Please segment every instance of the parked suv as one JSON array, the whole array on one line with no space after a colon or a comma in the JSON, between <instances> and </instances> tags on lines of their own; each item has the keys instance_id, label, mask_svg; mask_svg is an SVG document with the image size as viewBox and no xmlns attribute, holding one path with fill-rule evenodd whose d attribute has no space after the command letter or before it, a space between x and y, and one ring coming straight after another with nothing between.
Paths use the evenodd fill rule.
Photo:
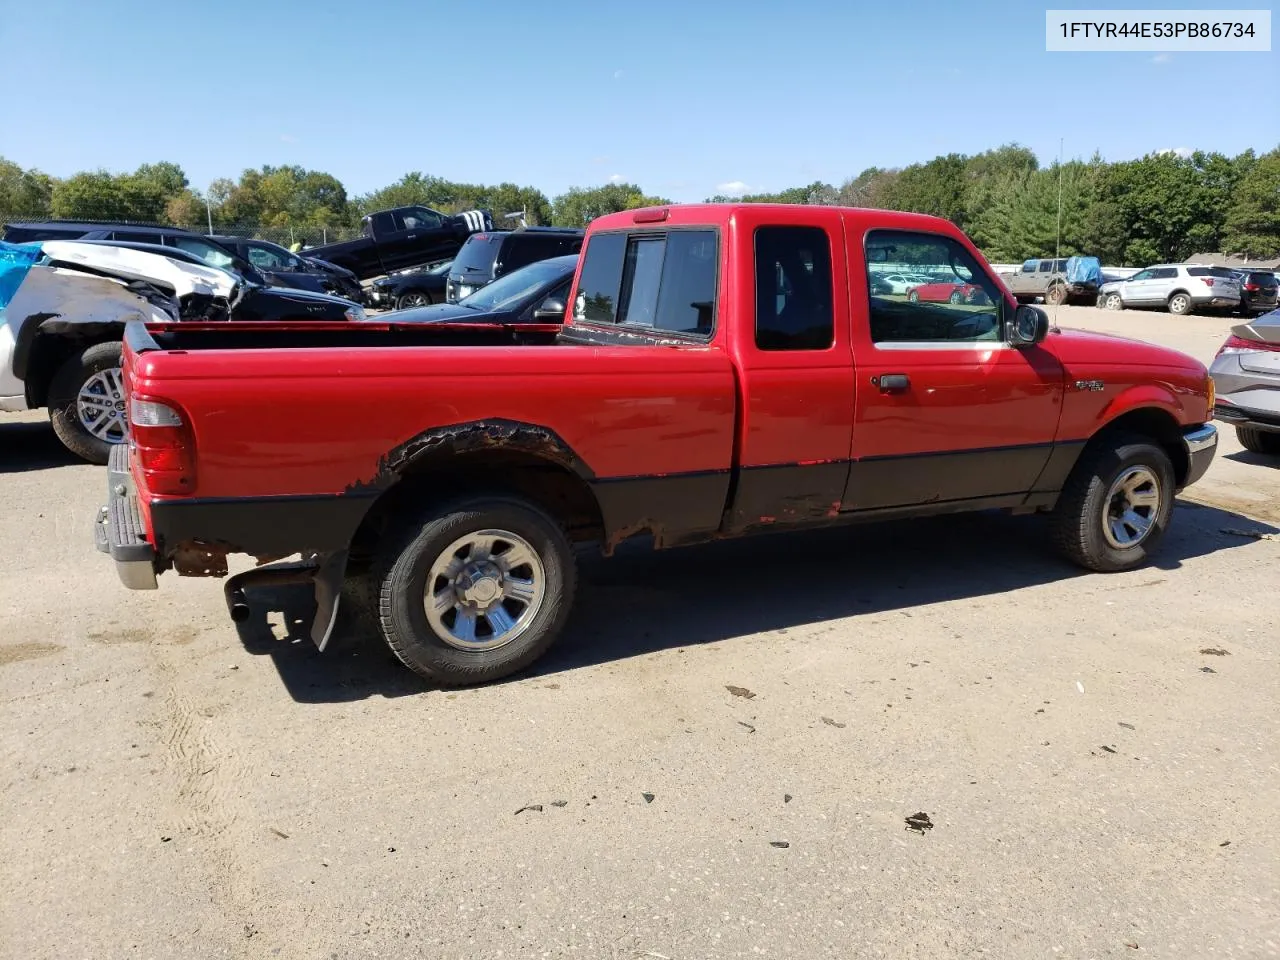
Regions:
<instances>
[{"instance_id":1,"label":"parked suv","mask_svg":"<svg viewBox=\"0 0 1280 960\"><path fill-rule=\"evenodd\" d=\"M1245 317L1258 313L1264 313L1276 309L1280 300L1280 282L1274 273L1267 271L1249 271L1236 269L1231 271L1241 283L1240 311Z\"/></svg>"},{"instance_id":2,"label":"parked suv","mask_svg":"<svg viewBox=\"0 0 1280 960\"><path fill-rule=\"evenodd\" d=\"M524 227L511 231L492 231L474 234L468 238L455 259L449 273L445 293L446 302L455 303L492 281L520 267L546 259L580 252L584 234L583 229L544 227Z\"/></svg>"},{"instance_id":3,"label":"parked suv","mask_svg":"<svg viewBox=\"0 0 1280 960\"><path fill-rule=\"evenodd\" d=\"M1112 310L1134 307L1166 306L1169 312L1178 315L1187 315L1198 309L1235 309L1241 301L1241 284L1232 271L1223 267L1176 264L1163 264L1146 268L1126 280L1109 282L1102 286L1099 296L1100 305Z\"/></svg>"}]
</instances>

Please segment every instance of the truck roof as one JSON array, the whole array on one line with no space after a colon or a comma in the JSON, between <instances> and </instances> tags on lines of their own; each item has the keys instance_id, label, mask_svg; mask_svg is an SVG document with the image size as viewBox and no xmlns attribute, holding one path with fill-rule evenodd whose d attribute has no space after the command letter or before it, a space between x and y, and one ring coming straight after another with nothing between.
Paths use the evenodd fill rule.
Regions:
<instances>
[{"instance_id":1,"label":"truck roof","mask_svg":"<svg viewBox=\"0 0 1280 960\"><path fill-rule=\"evenodd\" d=\"M639 208L602 216L591 222L589 230L612 229L642 225L673 224L721 225L729 222L741 213L777 215L785 219L794 219L798 211L821 211L825 214L836 212L874 218L883 226L904 229L936 228L940 223L956 229L953 224L943 218L929 215L879 209L817 205L749 203L702 203L698 204L676 204Z\"/></svg>"}]
</instances>

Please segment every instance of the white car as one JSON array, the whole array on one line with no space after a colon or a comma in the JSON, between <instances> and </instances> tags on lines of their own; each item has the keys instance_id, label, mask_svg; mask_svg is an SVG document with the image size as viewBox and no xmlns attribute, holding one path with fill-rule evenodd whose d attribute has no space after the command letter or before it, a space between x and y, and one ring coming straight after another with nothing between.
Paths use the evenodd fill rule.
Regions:
<instances>
[{"instance_id":1,"label":"white car","mask_svg":"<svg viewBox=\"0 0 1280 960\"><path fill-rule=\"evenodd\" d=\"M933 282L933 278L924 275L904 273L891 273L878 278L890 287L891 294L905 294L913 287Z\"/></svg>"},{"instance_id":2,"label":"white car","mask_svg":"<svg viewBox=\"0 0 1280 960\"><path fill-rule=\"evenodd\" d=\"M1173 315L1187 315L1198 309L1224 309L1238 307L1241 296L1240 280L1228 268L1185 264L1162 264L1143 269L1127 279L1104 283L1099 292L1097 304L1111 310L1118 310L1129 307L1165 307Z\"/></svg>"}]
</instances>

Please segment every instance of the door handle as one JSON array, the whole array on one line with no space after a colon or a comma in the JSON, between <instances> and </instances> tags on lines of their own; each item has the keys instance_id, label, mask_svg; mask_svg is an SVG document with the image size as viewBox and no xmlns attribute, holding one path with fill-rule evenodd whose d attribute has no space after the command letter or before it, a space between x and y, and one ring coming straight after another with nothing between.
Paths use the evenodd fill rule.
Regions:
<instances>
[{"instance_id":1,"label":"door handle","mask_svg":"<svg viewBox=\"0 0 1280 960\"><path fill-rule=\"evenodd\" d=\"M909 377L905 374L887 374L871 377L872 384L879 387L882 392L892 392L903 391L909 388L910 384Z\"/></svg>"}]
</instances>

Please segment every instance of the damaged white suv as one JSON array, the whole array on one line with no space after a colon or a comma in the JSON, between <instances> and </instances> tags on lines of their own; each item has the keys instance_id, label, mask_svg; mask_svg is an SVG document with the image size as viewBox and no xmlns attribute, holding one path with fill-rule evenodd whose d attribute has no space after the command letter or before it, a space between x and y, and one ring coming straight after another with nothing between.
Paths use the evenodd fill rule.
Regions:
<instances>
[{"instance_id":1,"label":"damaged white suv","mask_svg":"<svg viewBox=\"0 0 1280 960\"><path fill-rule=\"evenodd\" d=\"M0 412L47 408L56 434L69 451L93 463L106 464L111 446L127 440L127 422L120 371L123 327L132 320L150 322L295 319L321 321L364 320L364 309L348 300L314 292L266 285L256 271L249 276L188 260L183 251L74 241L45 241L40 244L0 244Z\"/></svg>"}]
</instances>

